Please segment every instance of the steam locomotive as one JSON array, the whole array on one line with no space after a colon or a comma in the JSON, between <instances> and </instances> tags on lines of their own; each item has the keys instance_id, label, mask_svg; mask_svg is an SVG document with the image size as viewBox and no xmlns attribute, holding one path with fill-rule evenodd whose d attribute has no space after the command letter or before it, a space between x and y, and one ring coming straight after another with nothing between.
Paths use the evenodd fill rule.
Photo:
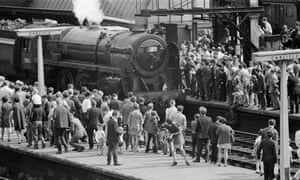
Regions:
<instances>
[{"instance_id":1,"label":"steam locomotive","mask_svg":"<svg viewBox=\"0 0 300 180\"><path fill-rule=\"evenodd\" d=\"M72 83L78 88L85 86L92 88L98 88L103 90L107 93L114 93L125 94L129 91L146 93L155 92L170 92L178 88L180 80L179 55L178 47L173 43L168 43L159 36L142 32L134 32L124 28L108 27L100 27L73 27L67 28L58 35L43 36L43 47L45 70L46 84L61 89L65 89L68 83ZM30 38L18 37L12 32L1 32L0 39L0 73L5 75L17 77L30 82L35 81L37 72L36 59L36 41Z\"/></svg>"}]
</instances>

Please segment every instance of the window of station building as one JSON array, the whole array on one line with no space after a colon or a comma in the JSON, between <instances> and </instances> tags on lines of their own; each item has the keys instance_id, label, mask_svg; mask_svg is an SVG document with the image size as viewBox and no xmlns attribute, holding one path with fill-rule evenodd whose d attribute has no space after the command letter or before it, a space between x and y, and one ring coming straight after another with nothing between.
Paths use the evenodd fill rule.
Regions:
<instances>
[{"instance_id":1,"label":"window of station building","mask_svg":"<svg viewBox=\"0 0 300 180\"><path fill-rule=\"evenodd\" d=\"M216 4L214 5L218 6L222 6L221 7L225 6L236 7L240 7L247 6L251 3L250 2L249 0L219 0L215 2Z\"/></svg>"},{"instance_id":2,"label":"window of station building","mask_svg":"<svg viewBox=\"0 0 300 180\"><path fill-rule=\"evenodd\" d=\"M49 53L48 46L49 40L49 36L44 36L42 41L43 53L46 57Z\"/></svg>"}]
</instances>

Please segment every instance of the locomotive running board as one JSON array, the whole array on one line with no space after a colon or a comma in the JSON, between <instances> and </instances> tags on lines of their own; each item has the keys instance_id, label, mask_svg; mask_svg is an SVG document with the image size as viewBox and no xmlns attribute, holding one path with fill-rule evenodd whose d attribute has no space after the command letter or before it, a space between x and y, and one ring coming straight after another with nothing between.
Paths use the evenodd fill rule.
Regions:
<instances>
[{"instance_id":1,"label":"locomotive running board","mask_svg":"<svg viewBox=\"0 0 300 180\"><path fill-rule=\"evenodd\" d=\"M118 68L107 66L92 64L83 64L83 62L81 61L79 62L71 60L57 61L49 60L45 60L45 64L48 65L62 67L70 68L75 69L80 69L92 71L98 71L111 73L118 74L122 74L122 72L121 68Z\"/></svg>"}]
</instances>

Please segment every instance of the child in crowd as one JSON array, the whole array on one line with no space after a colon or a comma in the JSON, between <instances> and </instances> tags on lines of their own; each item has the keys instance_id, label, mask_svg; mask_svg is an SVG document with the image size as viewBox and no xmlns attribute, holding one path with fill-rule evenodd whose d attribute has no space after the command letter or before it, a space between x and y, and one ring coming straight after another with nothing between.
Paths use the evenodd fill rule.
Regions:
<instances>
[{"instance_id":1,"label":"child in crowd","mask_svg":"<svg viewBox=\"0 0 300 180\"><path fill-rule=\"evenodd\" d=\"M101 124L100 123L97 127L97 132L95 129L94 131L94 135L97 145L97 150L101 151L97 154L99 155L104 155L104 151L105 137L105 133Z\"/></svg>"},{"instance_id":2,"label":"child in crowd","mask_svg":"<svg viewBox=\"0 0 300 180\"><path fill-rule=\"evenodd\" d=\"M158 133L158 139L159 145L162 150L164 155L168 154L169 148L169 144L168 139L169 133L167 129L165 128L161 128Z\"/></svg>"},{"instance_id":3,"label":"child in crowd","mask_svg":"<svg viewBox=\"0 0 300 180\"><path fill-rule=\"evenodd\" d=\"M118 143L119 149L118 153L122 155L124 154L125 148L124 141L124 137L123 137L125 132L123 127L119 126L117 129L118 133L119 133L119 137L117 138L119 138Z\"/></svg>"},{"instance_id":4,"label":"child in crowd","mask_svg":"<svg viewBox=\"0 0 300 180\"><path fill-rule=\"evenodd\" d=\"M263 175L263 164L261 160L262 159L258 159L257 154L257 149L261 142L262 137L260 134L255 140L254 144L253 149L252 155L255 157L256 163L256 173L262 175Z\"/></svg>"},{"instance_id":5,"label":"child in crowd","mask_svg":"<svg viewBox=\"0 0 300 180\"><path fill-rule=\"evenodd\" d=\"M256 75L252 75L252 77L250 81L250 105L252 105L257 106L258 104L258 80Z\"/></svg>"},{"instance_id":6,"label":"child in crowd","mask_svg":"<svg viewBox=\"0 0 300 180\"><path fill-rule=\"evenodd\" d=\"M244 95L242 89L240 85L236 85L234 89L234 92L232 93L233 97L233 105L236 106L240 106L244 104L244 100L243 95Z\"/></svg>"}]
</instances>

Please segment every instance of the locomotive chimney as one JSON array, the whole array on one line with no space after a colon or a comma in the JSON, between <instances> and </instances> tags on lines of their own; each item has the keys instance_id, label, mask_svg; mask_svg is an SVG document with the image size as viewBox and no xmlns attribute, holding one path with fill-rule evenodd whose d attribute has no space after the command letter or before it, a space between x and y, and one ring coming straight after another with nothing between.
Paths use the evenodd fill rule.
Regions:
<instances>
[{"instance_id":1,"label":"locomotive chimney","mask_svg":"<svg viewBox=\"0 0 300 180\"><path fill-rule=\"evenodd\" d=\"M134 32L143 32L147 30L148 19L146 17L136 16L135 17L135 24L133 24L130 26L130 30Z\"/></svg>"}]
</instances>

